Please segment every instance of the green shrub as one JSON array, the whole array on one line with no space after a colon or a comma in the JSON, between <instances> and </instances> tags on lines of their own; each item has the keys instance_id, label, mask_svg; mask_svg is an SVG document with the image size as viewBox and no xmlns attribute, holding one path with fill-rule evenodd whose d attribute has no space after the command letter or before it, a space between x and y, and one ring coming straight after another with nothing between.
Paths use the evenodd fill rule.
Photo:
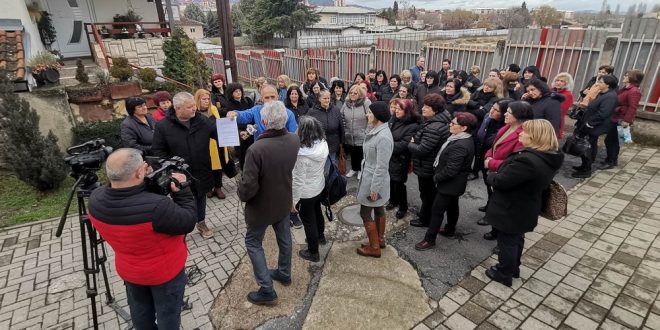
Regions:
<instances>
[{"instance_id":1,"label":"green shrub","mask_svg":"<svg viewBox=\"0 0 660 330\"><path fill-rule=\"evenodd\" d=\"M155 82L157 75L157 73L155 69L151 68L141 68L138 73L138 77L142 82L147 83Z\"/></svg>"},{"instance_id":2,"label":"green shrub","mask_svg":"<svg viewBox=\"0 0 660 330\"><path fill-rule=\"evenodd\" d=\"M128 59L124 57L117 57L113 59L112 66L109 71L111 76L121 81L127 81L134 75L133 69L129 65Z\"/></svg>"},{"instance_id":3,"label":"green shrub","mask_svg":"<svg viewBox=\"0 0 660 330\"><path fill-rule=\"evenodd\" d=\"M7 77L7 71L0 70L0 121L0 128L6 136L0 154L19 179L42 191L58 188L66 176L66 166L64 162L63 155L57 144L57 139L51 131L45 138L39 130L39 116L26 100L20 99L17 93L13 93L13 85Z\"/></svg>"},{"instance_id":4,"label":"green shrub","mask_svg":"<svg viewBox=\"0 0 660 330\"><path fill-rule=\"evenodd\" d=\"M82 84L86 84L89 82L89 78L87 72L85 72L85 68L83 63L81 59L79 57L76 62L76 66L77 66L75 79L80 83Z\"/></svg>"},{"instance_id":5,"label":"green shrub","mask_svg":"<svg viewBox=\"0 0 660 330\"><path fill-rule=\"evenodd\" d=\"M91 140L100 138L105 140L105 145L110 146L114 149L120 148L122 147L120 132L120 126L123 118L110 121L80 124L72 129L74 137L74 144L80 144Z\"/></svg>"}]
</instances>

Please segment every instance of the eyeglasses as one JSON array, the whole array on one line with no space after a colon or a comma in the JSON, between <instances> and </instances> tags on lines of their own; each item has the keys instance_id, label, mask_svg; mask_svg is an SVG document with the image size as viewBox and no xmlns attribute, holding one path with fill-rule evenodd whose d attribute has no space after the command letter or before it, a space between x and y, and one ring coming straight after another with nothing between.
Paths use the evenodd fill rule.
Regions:
<instances>
[{"instance_id":1,"label":"eyeglasses","mask_svg":"<svg viewBox=\"0 0 660 330\"><path fill-rule=\"evenodd\" d=\"M452 126L459 125L459 124L452 121L449 123L449 126Z\"/></svg>"},{"instance_id":2,"label":"eyeglasses","mask_svg":"<svg viewBox=\"0 0 660 330\"><path fill-rule=\"evenodd\" d=\"M348 94L353 95L358 95L358 93L356 92L351 92Z\"/></svg>"}]
</instances>

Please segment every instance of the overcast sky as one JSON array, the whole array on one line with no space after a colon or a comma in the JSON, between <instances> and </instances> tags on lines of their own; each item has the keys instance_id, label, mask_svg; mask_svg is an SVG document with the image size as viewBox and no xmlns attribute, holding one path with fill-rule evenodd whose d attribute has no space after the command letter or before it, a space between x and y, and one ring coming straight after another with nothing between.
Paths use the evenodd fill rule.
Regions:
<instances>
[{"instance_id":1,"label":"overcast sky","mask_svg":"<svg viewBox=\"0 0 660 330\"><path fill-rule=\"evenodd\" d=\"M514 5L518 6L522 4L522 0L517 0L513 1L507 0L472 0L468 1L462 0L406 0L412 5L419 9L421 8L428 9L445 9L468 8L506 8ZM527 3L528 8L532 8L547 4L561 10L599 10L602 4L602 0L581 1L569 0L557 0L553 1L547 0L528 0ZM613 12L618 4L620 4L621 12L625 12L631 4L646 2L650 10L654 4L660 3L660 0L648 0L644 1L634 0L607 0ZM390 7L394 1L386 0L347 0L347 4L357 4L374 8Z\"/></svg>"}]
</instances>

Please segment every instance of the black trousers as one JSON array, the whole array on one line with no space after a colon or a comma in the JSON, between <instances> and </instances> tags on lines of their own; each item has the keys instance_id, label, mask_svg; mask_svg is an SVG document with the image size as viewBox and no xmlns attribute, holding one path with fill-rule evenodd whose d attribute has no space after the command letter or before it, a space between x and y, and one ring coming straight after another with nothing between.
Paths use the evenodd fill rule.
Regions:
<instances>
[{"instance_id":1,"label":"black trousers","mask_svg":"<svg viewBox=\"0 0 660 330\"><path fill-rule=\"evenodd\" d=\"M430 222L431 216L431 212L433 205L433 201L435 197L436 193L435 185L432 177L418 177L418 182L420 197L422 204L420 210L420 221L427 226Z\"/></svg>"},{"instance_id":2,"label":"black trousers","mask_svg":"<svg viewBox=\"0 0 660 330\"><path fill-rule=\"evenodd\" d=\"M588 135L588 140L591 146L591 150L590 154L581 156L582 163L581 167L585 170L591 171L592 169L592 165L596 158L598 150L598 140L599 136Z\"/></svg>"},{"instance_id":3,"label":"black trousers","mask_svg":"<svg viewBox=\"0 0 660 330\"><path fill-rule=\"evenodd\" d=\"M213 175L214 187L216 188L220 188L223 186L222 183L222 170L220 169L218 170L213 170Z\"/></svg>"},{"instance_id":4,"label":"black trousers","mask_svg":"<svg viewBox=\"0 0 660 330\"><path fill-rule=\"evenodd\" d=\"M453 196L440 193L436 193L433 203L431 220L425 236L425 241L434 243L439 230L442 225L445 213L447 213L447 224L445 227L450 231L455 230L459 215L459 196Z\"/></svg>"},{"instance_id":5,"label":"black trousers","mask_svg":"<svg viewBox=\"0 0 660 330\"><path fill-rule=\"evenodd\" d=\"M394 205L398 206L400 211L407 211L408 209L407 192L405 182L399 182L390 180L390 203Z\"/></svg>"},{"instance_id":6,"label":"black trousers","mask_svg":"<svg viewBox=\"0 0 660 330\"><path fill-rule=\"evenodd\" d=\"M613 124L608 131L605 140L605 144L607 156L605 160L607 162L614 165L618 165L618 157L620 150L620 146L618 134L618 125Z\"/></svg>"},{"instance_id":7,"label":"black trousers","mask_svg":"<svg viewBox=\"0 0 660 330\"><path fill-rule=\"evenodd\" d=\"M356 172L361 170L361 163L363 159L363 151L362 146L359 146L345 145L345 151L346 149L349 155L350 155L351 169Z\"/></svg>"},{"instance_id":8,"label":"black trousers","mask_svg":"<svg viewBox=\"0 0 660 330\"><path fill-rule=\"evenodd\" d=\"M318 253L319 243L319 238L324 238L324 219L321 207L321 194L314 197L300 200L299 209L299 215L302 221L307 241L307 247L309 251L314 254Z\"/></svg>"},{"instance_id":9,"label":"black trousers","mask_svg":"<svg viewBox=\"0 0 660 330\"><path fill-rule=\"evenodd\" d=\"M254 138L255 137L251 136L246 140L242 140L240 141L240 145L238 149L239 151L239 163L242 170L244 165L247 150L254 142Z\"/></svg>"},{"instance_id":10,"label":"black trousers","mask_svg":"<svg viewBox=\"0 0 660 330\"><path fill-rule=\"evenodd\" d=\"M497 240L499 250L498 257L498 263L496 267L499 272L510 279L514 273L519 274L520 270L521 260L524 244L524 234L512 234L499 231L498 233Z\"/></svg>"}]
</instances>

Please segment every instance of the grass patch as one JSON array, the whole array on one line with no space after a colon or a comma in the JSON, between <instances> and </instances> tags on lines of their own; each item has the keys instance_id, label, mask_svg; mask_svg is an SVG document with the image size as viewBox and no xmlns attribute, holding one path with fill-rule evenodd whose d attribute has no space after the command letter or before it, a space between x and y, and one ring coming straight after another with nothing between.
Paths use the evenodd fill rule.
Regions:
<instances>
[{"instance_id":1,"label":"grass patch","mask_svg":"<svg viewBox=\"0 0 660 330\"><path fill-rule=\"evenodd\" d=\"M66 178L59 189L47 192L41 192L13 176L3 174L0 178L0 227L4 227L27 222L52 218L61 216L65 206L69 192L74 181L70 176ZM69 214L77 212L75 201L70 210Z\"/></svg>"}]
</instances>

